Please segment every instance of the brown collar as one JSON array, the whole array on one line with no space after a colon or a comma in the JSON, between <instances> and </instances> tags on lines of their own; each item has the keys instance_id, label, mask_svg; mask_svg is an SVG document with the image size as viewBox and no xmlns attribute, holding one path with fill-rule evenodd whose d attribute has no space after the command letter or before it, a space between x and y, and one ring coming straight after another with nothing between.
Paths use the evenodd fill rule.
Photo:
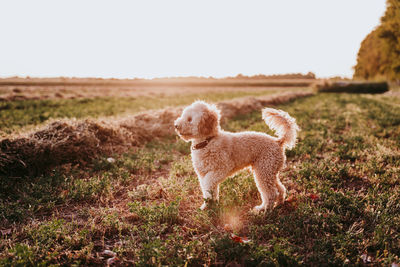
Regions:
<instances>
[{"instance_id":1,"label":"brown collar","mask_svg":"<svg viewBox=\"0 0 400 267\"><path fill-rule=\"evenodd\" d=\"M201 149L207 146L208 144L215 136L211 136L209 137L205 140L195 145L192 145L191 148L192 150L196 150Z\"/></svg>"}]
</instances>

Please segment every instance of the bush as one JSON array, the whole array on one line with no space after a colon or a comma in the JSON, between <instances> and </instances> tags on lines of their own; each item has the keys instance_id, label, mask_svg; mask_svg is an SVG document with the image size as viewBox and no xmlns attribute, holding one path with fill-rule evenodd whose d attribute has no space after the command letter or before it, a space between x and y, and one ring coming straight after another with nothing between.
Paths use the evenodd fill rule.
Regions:
<instances>
[{"instance_id":1,"label":"bush","mask_svg":"<svg viewBox=\"0 0 400 267\"><path fill-rule=\"evenodd\" d=\"M387 82L346 82L340 81L342 82L326 82L319 84L315 85L317 92L328 93L351 93L372 94L378 94L386 92L389 90L389 86Z\"/></svg>"}]
</instances>

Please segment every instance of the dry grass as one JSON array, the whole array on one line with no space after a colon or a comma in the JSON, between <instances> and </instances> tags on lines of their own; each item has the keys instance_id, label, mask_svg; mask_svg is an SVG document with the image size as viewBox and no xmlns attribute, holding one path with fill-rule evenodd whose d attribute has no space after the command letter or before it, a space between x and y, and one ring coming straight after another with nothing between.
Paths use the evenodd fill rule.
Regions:
<instances>
[{"instance_id":1,"label":"dry grass","mask_svg":"<svg viewBox=\"0 0 400 267\"><path fill-rule=\"evenodd\" d=\"M67 164L53 172L29 179L3 179L0 194L0 266L63 265L105 266L112 260L116 266L248 266L366 266L389 266L399 263L400 244L399 135L399 107L392 106L392 99L379 95L321 94L277 106L291 114L302 128L297 146L287 154L289 168L282 172L283 182L288 190L288 199L284 204L264 214L255 215L250 212L250 208L261 201L251 173L244 170L222 183L220 201L204 211L199 210L202 200L197 177L192 167L189 144L175 138L161 138L132 149L127 153L113 156L114 161L110 162L107 157L102 157L83 167ZM228 131L268 131L259 111L231 118L221 126ZM242 243L240 237L249 237L250 243ZM111 256L105 254L105 250L112 251Z\"/></svg>"},{"instance_id":2,"label":"dry grass","mask_svg":"<svg viewBox=\"0 0 400 267\"><path fill-rule=\"evenodd\" d=\"M0 174L16 177L27 175L36 175L58 165L68 163L78 163L82 164L100 155L121 152L155 138L174 134L173 122L180 114L182 108L170 108L162 110L143 113L130 117L125 117L114 120L62 120L54 121L38 131L4 139L0 143ZM312 93L304 93L296 92L257 98L246 98L218 103L223 118L227 118L257 110L266 105L272 105L284 103L302 97L308 96Z\"/></svg>"},{"instance_id":3,"label":"dry grass","mask_svg":"<svg viewBox=\"0 0 400 267\"><path fill-rule=\"evenodd\" d=\"M45 78L41 79L35 78L10 78L6 79L0 79L0 101L11 101L33 99L33 100L54 99L67 99L84 98L107 97L132 97L155 96L167 96L180 94L201 94L215 92L216 88L220 92L254 91L254 92L300 87L309 87L317 80L313 79L281 79L277 78L273 79L232 79L194 78L158 79L149 80L133 79L122 80L112 79L87 79Z\"/></svg>"},{"instance_id":4,"label":"dry grass","mask_svg":"<svg viewBox=\"0 0 400 267\"><path fill-rule=\"evenodd\" d=\"M399 107L394 107L390 98L378 95L320 94L277 106L294 116L301 127L298 145L287 153L289 168L282 172L283 182L288 190L288 198L284 205L264 214L255 215L250 212L250 207L261 202L251 172L243 171L225 181L221 186L221 201L205 211L198 210L202 200L197 178L190 159L190 146L177 138L165 138L149 142L126 153L112 157L116 160L110 163L107 157L103 157L84 167L67 164L53 172L29 179L3 179L0 194L0 266L61 265L107 266L112 260L115 266L256 266L391 266L399 263L400 241L399 138ZM261 117L261 112L257 111L227 120L221 127L233 132L249 130L267 132L267 127ZM249 243L241 242L241 237L248 237Z\"/></svg>"},{"instance_id":5,"label":"dry grass","mask_svg":"<svg viewBox=\"0 0 400 267\"><path fill-rule=\"evenodd\" d=\"M215 93L216 89L215 86L206 85L201 87L191 86L114 86L66 86L58 85L56 86L46 86L42 87L34 86L6 86L0 87L0 101L36 100L57 99L76 99L87 98L110 97L128 97L132 98L145 97L150 97L180 95ZM246 92L250 91L254 92L282 90L289 88L285 86L251 86L245 85L243 86L218 86L217 89L219 93L228 92Z\"/></svg>"}]
</instances>

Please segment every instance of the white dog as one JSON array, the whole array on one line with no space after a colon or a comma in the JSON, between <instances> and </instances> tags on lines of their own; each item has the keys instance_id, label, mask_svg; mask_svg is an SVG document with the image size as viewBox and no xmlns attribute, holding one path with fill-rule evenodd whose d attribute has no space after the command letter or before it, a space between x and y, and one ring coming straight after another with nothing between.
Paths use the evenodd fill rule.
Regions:
<instances>
[{"instance_id":1,"label":"white dog","mask_svg":"<svg viewBox=\"0 0 400 267\"><path fill-rule=\"evenodd\" d=\"M218 200L219 194L219 184L229 176L246 167L252 168L256 184L261 196L262 201L261 205L255 207L256 210L264 210L272 206L277 199L278 204L284 201L287 191L280 181L278 173L284 166L285 158L285 148L291 148L295 145L298 128L294 118L290 117L287 112L269 108L262 109L263 119L270 128L276 131L278 138L262 133L249 131L245 132L235 133L225 131L220 128L220 111L214 106L201 101L197 101L184 109L181 116L175 122L175 128L178 134L183 140L192 142L191 151L193 166L198 176L204 199L213 199ZM202 210L207 207L206 200L201 207Z\"/></svg>"}]
</instances>

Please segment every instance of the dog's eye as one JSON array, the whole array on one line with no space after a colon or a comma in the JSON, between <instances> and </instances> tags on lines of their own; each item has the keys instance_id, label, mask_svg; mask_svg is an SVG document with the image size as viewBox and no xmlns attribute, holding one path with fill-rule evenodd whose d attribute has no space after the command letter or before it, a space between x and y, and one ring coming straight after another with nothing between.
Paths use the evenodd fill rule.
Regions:
<instances>
[{"instance_id":1,"label":"dog's eye","mask_svg":"<svg viewBox=\"0 0 400 267\"><path fill-rule=\"evenodd\" d=\"M192 120L192 118L190 116L188 119L188 122L191 122Z\"/></svg>"}]
</instances>

